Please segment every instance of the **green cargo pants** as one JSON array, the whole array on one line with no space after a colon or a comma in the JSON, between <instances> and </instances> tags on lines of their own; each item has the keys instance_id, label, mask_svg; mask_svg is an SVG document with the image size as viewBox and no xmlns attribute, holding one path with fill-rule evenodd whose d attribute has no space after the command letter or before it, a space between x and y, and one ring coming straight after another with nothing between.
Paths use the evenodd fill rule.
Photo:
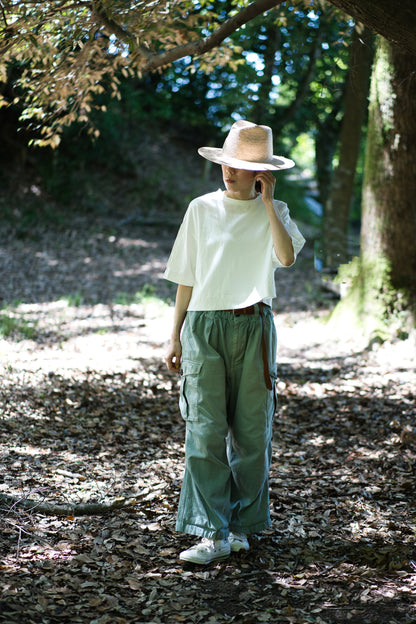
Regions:
<instances>
[{"instance_id":1,"label":"green cargo pants","mask_svg":"<svg viewBox=\"0 0 416 624\"><path fill-rule=\"evenodd\" d=\"M182 373L180 397L181 414L186 422L185 471L181 492L176 525L178 531L214 539L226 539L230 531L248 534L261 531L270 525L268 476L271 459L272 422L276 404L275 386L276 374L276 332L271 309L266 305L261 316L257 304L253 315L237 316L228 311L187 312L182 334ZM272 389L266 387L262 353L262 331L266 342L268 365Z\"/></svg>"}]
</instances>

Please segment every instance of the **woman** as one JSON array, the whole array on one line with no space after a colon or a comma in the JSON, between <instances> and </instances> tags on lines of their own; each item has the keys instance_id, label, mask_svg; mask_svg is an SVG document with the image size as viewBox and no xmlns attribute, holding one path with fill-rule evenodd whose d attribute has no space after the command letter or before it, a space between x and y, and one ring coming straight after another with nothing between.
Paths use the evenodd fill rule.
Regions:
<instances>
[{"instance_id":1,"label":"woman","mask_svg":"<svg viewBox=\"0 0 416 624\"><path fill-rule=\"evenodd\" d=\"M177 530L201 537L202 541L180 553L180 560L203 564L227 557L231 551L249 550L247 535L261 531L270 525L268 475L271 459L272 421L275 409L276 335L271 305L275 292L274 270L278 267L292 266L305 241L290 217L286 203L274 200L275 179L272 171L293 167L293 161L273 154L272 132L270 128L239 120L231 128L222 148L203 147L198 150L201 156L221 165L225 190L207 194L192 201L185 215L168 262L165 277L178 284L171 341L165 358L169 370L181 373L180 409L186 423L185 468L176 526Z\"/></svg>"}]
</instances>

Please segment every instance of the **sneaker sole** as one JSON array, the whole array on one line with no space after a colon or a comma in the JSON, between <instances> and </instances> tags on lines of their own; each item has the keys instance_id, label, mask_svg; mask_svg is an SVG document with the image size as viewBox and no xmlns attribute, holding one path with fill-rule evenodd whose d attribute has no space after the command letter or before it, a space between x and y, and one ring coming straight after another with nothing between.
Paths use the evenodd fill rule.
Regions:
<instances>
[{"instance_id":1,"label":"sneaker sole","mask_svg":"<svg viewBox=\"0 0 416 624\"><path fill-rule=\"evenodd\" d=\"M240 550L245 550L247 553L247 550L250 550L250 547L238 545L239 546L231 546L231 552L240 552Z\"/></svg>"},{"instance_id":2,"label":"sneaker sole","mask_svg":"<svg viewBox=\"0 0 416 624\"><path fill-rule=\"evenodd\" d=\"M248 551L250 547L248 544L240 543L242 542L235 542L231 544L230 547L231 552L238 552L242 550Z\"/></svg>"},{"instance_id":3,"label":"sneaker sole","mask_svg":"<svg viewBox=\"0 0 416 624\"><path fill-rule=\"evenodd\" d=\"M236 553L241 551L242 550L247 551L250 549L244 546L239 546L237 547L231 547L231 552L232 552Z\"/></svg>"},{"instance_id":4,"label":"sneaker sole","mask_svg":"<svg viewBox=\"0 0 416 624\"><path fill-rule=\"evenodd\" d=\"M186 557L179 555L179 559L182 561L202 565L207 565L212 562L220 560L225 559L230 556L230 553L222 553L224 554L219 554L210 558L210 559L201 560L196 557Z\"/></svg>"}]
</instances>

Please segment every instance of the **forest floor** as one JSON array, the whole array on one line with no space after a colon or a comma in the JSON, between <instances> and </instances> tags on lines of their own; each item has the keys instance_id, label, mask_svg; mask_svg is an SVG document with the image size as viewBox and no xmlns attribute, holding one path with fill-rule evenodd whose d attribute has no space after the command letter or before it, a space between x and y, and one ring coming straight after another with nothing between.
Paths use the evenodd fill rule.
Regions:
<instances>
[{"instance_id":1,"label":"forest floor","mask_svg":"<svg viewBox=\"0 0 416 624\"><path fill-rule=\"evenodd\" d=\"M251 550L204 567L179 562L178 552L192 543L192 537L175 533L175 515L183 470L184 425L178 410L178 380L164 369L163 355L170 328L174 290L161 278L176 228L105 219L90 222L75 218L70 229L36 229L20 239L3 230L0 252L1 329L1 453L0 621L9 624L172 624L176 623L307 624L405 624L416 621L416 501L415 368L414 349L409 340L369 345L346 329L342 336L333 335L324 321L336 300L320 286L310 247L303 251L296 266L277 273L276 325L278 329L279 403L274 426L273 460L270 478L272 527L251 539ZM35 509L25 509L12 501L35 500Z\"/></svg>"}]
</instances>

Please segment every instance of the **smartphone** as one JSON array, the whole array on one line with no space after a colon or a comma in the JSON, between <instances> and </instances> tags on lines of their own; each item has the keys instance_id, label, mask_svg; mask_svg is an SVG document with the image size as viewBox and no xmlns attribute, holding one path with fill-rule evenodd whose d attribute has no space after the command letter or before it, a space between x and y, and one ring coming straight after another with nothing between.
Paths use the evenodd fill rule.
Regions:
<instances>
[{"instance_id":1,"label":"smartphone","mask_svg":"<svg viewBox=\"0 0 416 624\"><path fill-rule=\"evenodd\" d=\"M262 191L262 186L260 181L256 181L255 184L255 190L257 193L261 193Z\"/></svg>"}]
</instances>

